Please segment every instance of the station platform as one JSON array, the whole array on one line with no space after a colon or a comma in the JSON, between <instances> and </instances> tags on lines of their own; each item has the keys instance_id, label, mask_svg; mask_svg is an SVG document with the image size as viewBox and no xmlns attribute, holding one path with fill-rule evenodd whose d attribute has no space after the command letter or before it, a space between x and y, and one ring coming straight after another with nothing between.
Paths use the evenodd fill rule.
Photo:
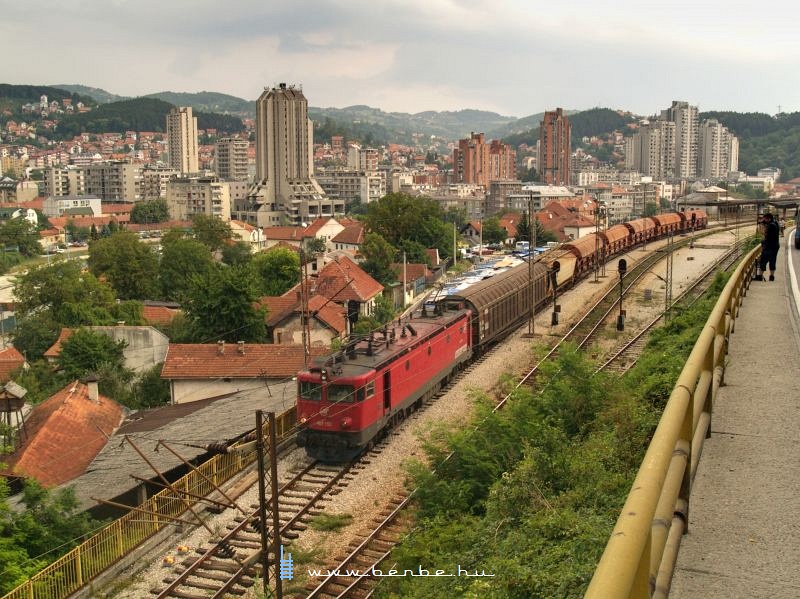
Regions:
<instances>
[{"instance_id":1,"label":"station platform","mask_svg":"<svg viewBox=\"0 0 800 599\"><path fill-rule=\"evenodd\" d=\"M706 440L691 494L688 533L683 537L670 593L670 599L795 599L800 597L800 331L798 277L800 250L794 250L789 233L780 250L775 282L752 281L743 303L729 347L724 384L719 391L711 422L711 437Z\"/></svg>"}]
</instances>

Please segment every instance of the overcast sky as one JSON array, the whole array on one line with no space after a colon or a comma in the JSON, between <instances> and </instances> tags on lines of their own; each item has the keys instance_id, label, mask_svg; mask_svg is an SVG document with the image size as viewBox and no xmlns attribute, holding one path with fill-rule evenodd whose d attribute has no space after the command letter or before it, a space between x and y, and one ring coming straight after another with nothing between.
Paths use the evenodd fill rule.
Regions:
<instances>
[{"instance_id":1,"label":"overcast sky","mask_svg":"<svg viewBox=\"0 0 800 599\"><path fill-rule=\"evenodd\" d=\"M35 84L80 83L131 96L164 91L216 91L254 100L265 87L280 82L301 84L311 106L336 107L364 104L388 111L409 112L474 108L520 117L559 107L572 110L606 107L647 115L667 107L673 99L685 100L705 110L756 111L770 113L800 111L800 34L796 25L800 10L787 0L733 1L569 0L559 2L535 0L191 0L0 0L0 82Z\"/></svg>"}]
</instances>

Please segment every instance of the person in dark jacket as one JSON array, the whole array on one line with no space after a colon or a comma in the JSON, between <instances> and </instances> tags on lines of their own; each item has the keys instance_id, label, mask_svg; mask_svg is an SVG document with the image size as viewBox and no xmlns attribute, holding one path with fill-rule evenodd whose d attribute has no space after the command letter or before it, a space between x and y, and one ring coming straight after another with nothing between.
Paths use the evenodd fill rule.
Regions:
<instances>
[{"instance_id":1,"label":"person in dark jacket","mask_svg":"<svg viewBox=\"0 0 800 599\"><path fill-rule=\"evenodd\" d=\"M763 276L768 264L770 272L769 281L775 281L774 275L776 268L777 255L780 245L780 234L778 224L770 213L765 213L762 218L763 233L762 250L759 262L759 268L755 277L758 280L764 280Z\"/></svg>"}]
</instances>

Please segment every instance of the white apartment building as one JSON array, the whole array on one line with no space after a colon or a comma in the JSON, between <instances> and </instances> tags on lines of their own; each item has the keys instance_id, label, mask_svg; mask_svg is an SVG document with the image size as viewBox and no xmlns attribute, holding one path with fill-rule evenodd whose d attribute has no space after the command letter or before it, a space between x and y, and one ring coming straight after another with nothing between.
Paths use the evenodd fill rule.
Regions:
<instances>
[{"instance_id":1,"label":"white apartment building","mask_svg":"<svg viewBox=\"0 0 800 599\"><path fill-rule=\"evenodd\" d=\"M67 166L55 166L45 169L44 177L47 194L51 196L73 196L84 195L86 191L85 170L81 168L71 165Z\"/></svg>"},{"instance_id":2,"label":"white apartment building","mask_svg":"<svg viewBox=\"0 0 800 599\"><path fill-rule=\"evenodd\" d=\"M89 195L72 195L68 196L48 196L43 203L43 213L48 217L60 217L66 215L98 216L102 215L102 201L100 197Z\"/></svg>"},{"instance_id":3,"label":"white apartment building","mask_svg":"<svg viewBox=\"0 0 800 599\"><path fill-rule=\"evenodd\" d=\"M662 111L660 120L675 123L674 177L681 179L693 179L697 177L699 124L698 108L683 101L673 101L671 107Z\"/></svg>"},{"instance_id":4,"label":"white apartment building","mask_svg":"<svg viewBox=\"0 0 800 599\"><path fill-rule=\"evenodd\" d=\"M168 165L183 174L194 174L199 172L197 118L193 116L191 107L178 107L172 109L166 118L166 133L168 152Z\"/></svg>"},{"instance_id":5,"label":"white apartment building","mask_svg":"<svg viewBox=\"0 0 800 599\"><path fill-rule=\"evenodd\" d=\"M725 179L729 173L738 170L739 140L730 131L715 119L711 119L702 123L700 127L699 162L699 177L706 179Z\"/></svg>"},{"instance_id":6,"label":"white apartment building","mask_svg":"<svg viewBox=\"0 0 800 599\"><path fill-rule=\"evenodd\" d=\"M143 200L152 200L162 198L166 198L167 192L167 185L170 180L179 176L180 172L176 169L170 167L153 165L144 167L142 171L142 178L141 195Z\"/></svg>"},{"instance_id":7,"label":"white apartment building","mask_svg":"<svg viewBox=\"0 0 800 599\"><path fill-rule=\"evenodd\" d=\"M249 141L235 137L227 137L218 140L215 146L215 171L220 179L228 181L247 181L249 178L248 157Z\"/></svg>"},{"instance_id":8,"label":"white apartment building","mask_svg":"<svg viewBox=\"0 0 800 599\"><path fill-rule=\"evenodd\" d=\"M171 220L191 220L192 215L199 214L215 216L227 222L231 220L231 203L228 183L219 181L218 177L189 177L170 180L167 184L166 199Z\"/></svg>"}]
</instances>

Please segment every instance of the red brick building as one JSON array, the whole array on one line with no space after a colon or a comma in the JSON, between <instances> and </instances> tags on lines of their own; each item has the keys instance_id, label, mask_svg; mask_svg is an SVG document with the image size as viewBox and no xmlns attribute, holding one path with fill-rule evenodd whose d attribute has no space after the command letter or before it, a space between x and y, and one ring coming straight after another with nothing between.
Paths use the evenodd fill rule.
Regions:
<instances>
[{"instance_id":1,"label":"red brick building","mask_svg":"<svg viewBox=\"0 0 800 599\"><path fill-rule=\"evenodd\" d=\"M540 151L538 166L542 182L548 185L569 185L570 157L571 153L570 149L571 129L568 117L564 113L562 108L558 108L554 111L546 111L540 126Z\"/></svg>"}]
</instances>

